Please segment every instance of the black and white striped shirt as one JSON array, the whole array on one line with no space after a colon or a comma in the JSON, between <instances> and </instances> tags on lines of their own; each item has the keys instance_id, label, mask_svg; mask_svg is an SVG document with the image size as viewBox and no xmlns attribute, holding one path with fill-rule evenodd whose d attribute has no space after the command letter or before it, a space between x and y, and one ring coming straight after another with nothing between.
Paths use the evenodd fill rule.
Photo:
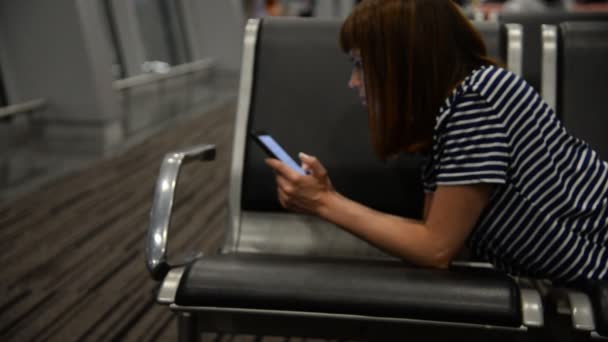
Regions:
<instances>
[{"instance_id":1,"label":"black and white striped shirt","mask_svg":"<svg viewBox=\"0 0 608 342\"><path fill-rule=\"evenodd\" d=\"M487 66L474 71L457 87L441 108L434 131L432 155L423 172L425 191L435 191L437 186L487 183L496 185L495 190L468 240L468 244L474 254L491 262L498 268L510 273L568 281L587 279L608 279L608 163L601 160L587 143L570 135L556 117L553 111L526 82L509 71L493 66Z\"/></svg>"}]
</instances>

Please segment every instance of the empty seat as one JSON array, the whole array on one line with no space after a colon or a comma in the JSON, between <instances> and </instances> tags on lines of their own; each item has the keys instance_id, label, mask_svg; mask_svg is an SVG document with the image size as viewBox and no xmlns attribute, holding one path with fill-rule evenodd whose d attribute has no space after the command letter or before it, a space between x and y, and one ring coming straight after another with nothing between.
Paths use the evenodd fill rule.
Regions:
<instances>
[{"instance_id":1,"label":"empty seat","mask_svg":"<svg viewBox=\"0 0 608 342\"><path fill-rule=\"evenodd\" d=\"M557 109L566 128L574 135L590 144L604 160L608 160L608 136L606 132L608 125L608 112L605 108L605 97L608 91L608 22L566 22L557 26L547 25L543 26L543 81L544 97ZM557 289L558 296L568 305L574 329L608 337L608 283L590 281L574 290Z\"/></svg>"},{"instance_id":2,"label":"empty seat","mask_svg":"<svg viewBox=\"0 0 608 342\"><path fill-rule=\"evenodd\" d=\"M561 42L558 54L562 59L558 64L558 89L557 104L564 124L574 135L583 138L597 151L604 160L608 160L608 114L605 101L608 90L608 21L603 22L570 22L560 25L561 37Z\"/></svg>"},{"instance_id":3,"label":"empty seat","mask_svg":"<svg viewBox=\"0 0 608 342\"><path fill-rule=\"evenodd\" d=\"M195 338L199 330L297 336L342 337L372 339L395 329L423 331L426 337L447 336L454 333L491 338L527 338L543 325L542 306L538 293L530 287L484 265L466 264L445 270L419 269L389 256L331 224L314 217L285 212L278 204L273 172L264 164L264 153L247 136L251 130L263 130L271 134L292 154L302 151L315 155L325 164L336 188L343 194L378 210L411 217L420 217L423 197L420 176L421 155L403 155L386 163L379 162L373 154L367 128L367 116L354 92L346 86L352 65L339 49L338 34L341 22L332 20L271 18L250 21L246 30L240 93L235 128L229 195L229 218L225 243L220 253L182 262L180 266L168 264L166 254L167 231L171 215L171 201L181 162L197 159L213 160L214 148L208 145L166 155L159 177L148 238L148 267L155 278L162 281L157 300L179 312L180 332L184 338Z\"/></svg>"},{"instance_id":4,"label":"empty seat","mask_svg":"<svg viewBox=\"0 0 608 342\"><path fill-rule=\"evenodd\" d=\"M604 21L608 20L608 12L568 12L556 10L551 11L518 13L520 12L504 12L500 14L499 21L505 24L516 23L522 25L523 33L523 56L522 75L537 91L541 92L541 58L542 50L541 25L545 24L550 25L557 25L562 22L569 21Z\"/></svg>"},{"instance_id":5,"label":"empty seat","mask_svg":"<svg viewBox=\"0 0 608 342\"><path fill-rule=\"evenodd\" d=\"M608 59L608 22L566 22L557 27L548 25L543 27L543 59L545 64L543 71L543 97L555 108L566 127L571 133L589 143L600 155L604 160L608 160L608 137L605 132L608 125L608 118L605 107L605 97L608 92L608 67L605 63Z\"/></svg>"}]
</instances>

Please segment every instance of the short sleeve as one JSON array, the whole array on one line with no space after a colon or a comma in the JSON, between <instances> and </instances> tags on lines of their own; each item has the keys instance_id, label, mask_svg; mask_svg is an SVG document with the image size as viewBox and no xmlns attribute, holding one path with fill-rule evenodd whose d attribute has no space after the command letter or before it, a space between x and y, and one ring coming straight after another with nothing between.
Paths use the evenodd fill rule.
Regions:
<instances>
[{"instance_id":1,"label":"short sleeve","mask_svg":"<svg viewBox=\"0 0 608 342\"><path fill-rule=\"evenodd\" d=\"M433 149L433 161L432 170L426 170L433 176L425 178L432 180L425 185L425 190L434 189L438 185L461 185L485 183L494 184L505 184L510 163L510 151L504 118L500 109L493 108L484 97L475 92L468 92L460 97L439 119L435 134L436 143Z\"/></svg>"}]
</instances>

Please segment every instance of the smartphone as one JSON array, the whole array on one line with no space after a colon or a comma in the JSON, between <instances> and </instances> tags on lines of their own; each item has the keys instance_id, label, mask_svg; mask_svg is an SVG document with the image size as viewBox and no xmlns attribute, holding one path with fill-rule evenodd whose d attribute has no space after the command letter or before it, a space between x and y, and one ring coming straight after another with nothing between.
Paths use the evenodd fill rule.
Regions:
<instances>
[{"instance_id":1,"label":"smartphone","mask_svg":"<svg viewBox=\"0 0 608 342\"><path fill-rule=\"evenodd\" d=\"M303 175L307 175L308 174L275 140L271 135L265 132L259 131L255 131L250 134L258 144L270 157L275 158L281 161L286 164L299 173Z\"/></svg>"}]
</instances>

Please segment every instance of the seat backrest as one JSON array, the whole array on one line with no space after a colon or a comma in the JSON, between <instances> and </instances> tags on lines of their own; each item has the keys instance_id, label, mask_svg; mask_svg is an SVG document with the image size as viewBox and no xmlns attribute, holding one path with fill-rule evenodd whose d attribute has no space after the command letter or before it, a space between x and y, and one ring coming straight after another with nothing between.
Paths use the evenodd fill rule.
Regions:
<instances>
[{"instance_id":1,"label":"seat backrest","mask_svg":"<svg viewBox=\"0 0 608 342\"><path fill-rule=\"evenodd\" d=\"M608 160L608 111L604 102L608 93L608 21L602 22L567 22L560 25L559 30L560 40L558 46L558 82L557 103L565 126L572 134L585 140L597 151L604 160Z\"/></svg>"},{"instance_id":2,"label":"seat backrest","mask_svg":"<svg viewBox=\"0 0 608 342\"><path fill-rule=\"evenodd\" d=\"M489 55L498 61L505 64L507 63L506 56L506 31L504 25L497 22L483 21L473 21L474 26L481 34L486 45L488 55Z\"/></svg>"},{"instance_id":3,"label":"seat backrest","mask_svg":"<svg viewBox=\"0 0 608 342\"><path fill-rule=\"evenodd\" d=\"M246 136L252 129L269 132L295 158L300 151L317 156L326 167L336 189L349 198L381 211L409 217L420 217L423 200L420 170L423 157L419 155L402 155L393 160L382 162L373 154L368 130L367 115L355 91L347 87L352 67L347 56L340 50L338 40L341 21L333 20L282 18L269 18L249 21L246 34L238 112L236 121L230 193L230 224L224 251L254 252L357 257L385 257L382 253L356 238L328 223L314 217L293 214L282 210L277 200L276 186L273 174L264 163L264 152ZM500 37L498 25L483 25L487 36ZM504 51L499 44L489 44L491 52Z\"/></svg>"},{"instance_id":4,"label":"seat backrest","mask_svg":"<svg viewBox=\"0 0 608 342\"><path fill-rule=\"evenodd\" d=\"M541 67L542 45L541 25L545 24L550 25L558 25L563 22L568 21L604 21L608 20L608 12L569 12L557 10L550 10L539 12L505 12L500 14L499 21L505 24L514 23L521 24L523 29L523 66L522 75L527 81L531 85L539 92L541 92Z\"/></svg>"}]
</instances>

